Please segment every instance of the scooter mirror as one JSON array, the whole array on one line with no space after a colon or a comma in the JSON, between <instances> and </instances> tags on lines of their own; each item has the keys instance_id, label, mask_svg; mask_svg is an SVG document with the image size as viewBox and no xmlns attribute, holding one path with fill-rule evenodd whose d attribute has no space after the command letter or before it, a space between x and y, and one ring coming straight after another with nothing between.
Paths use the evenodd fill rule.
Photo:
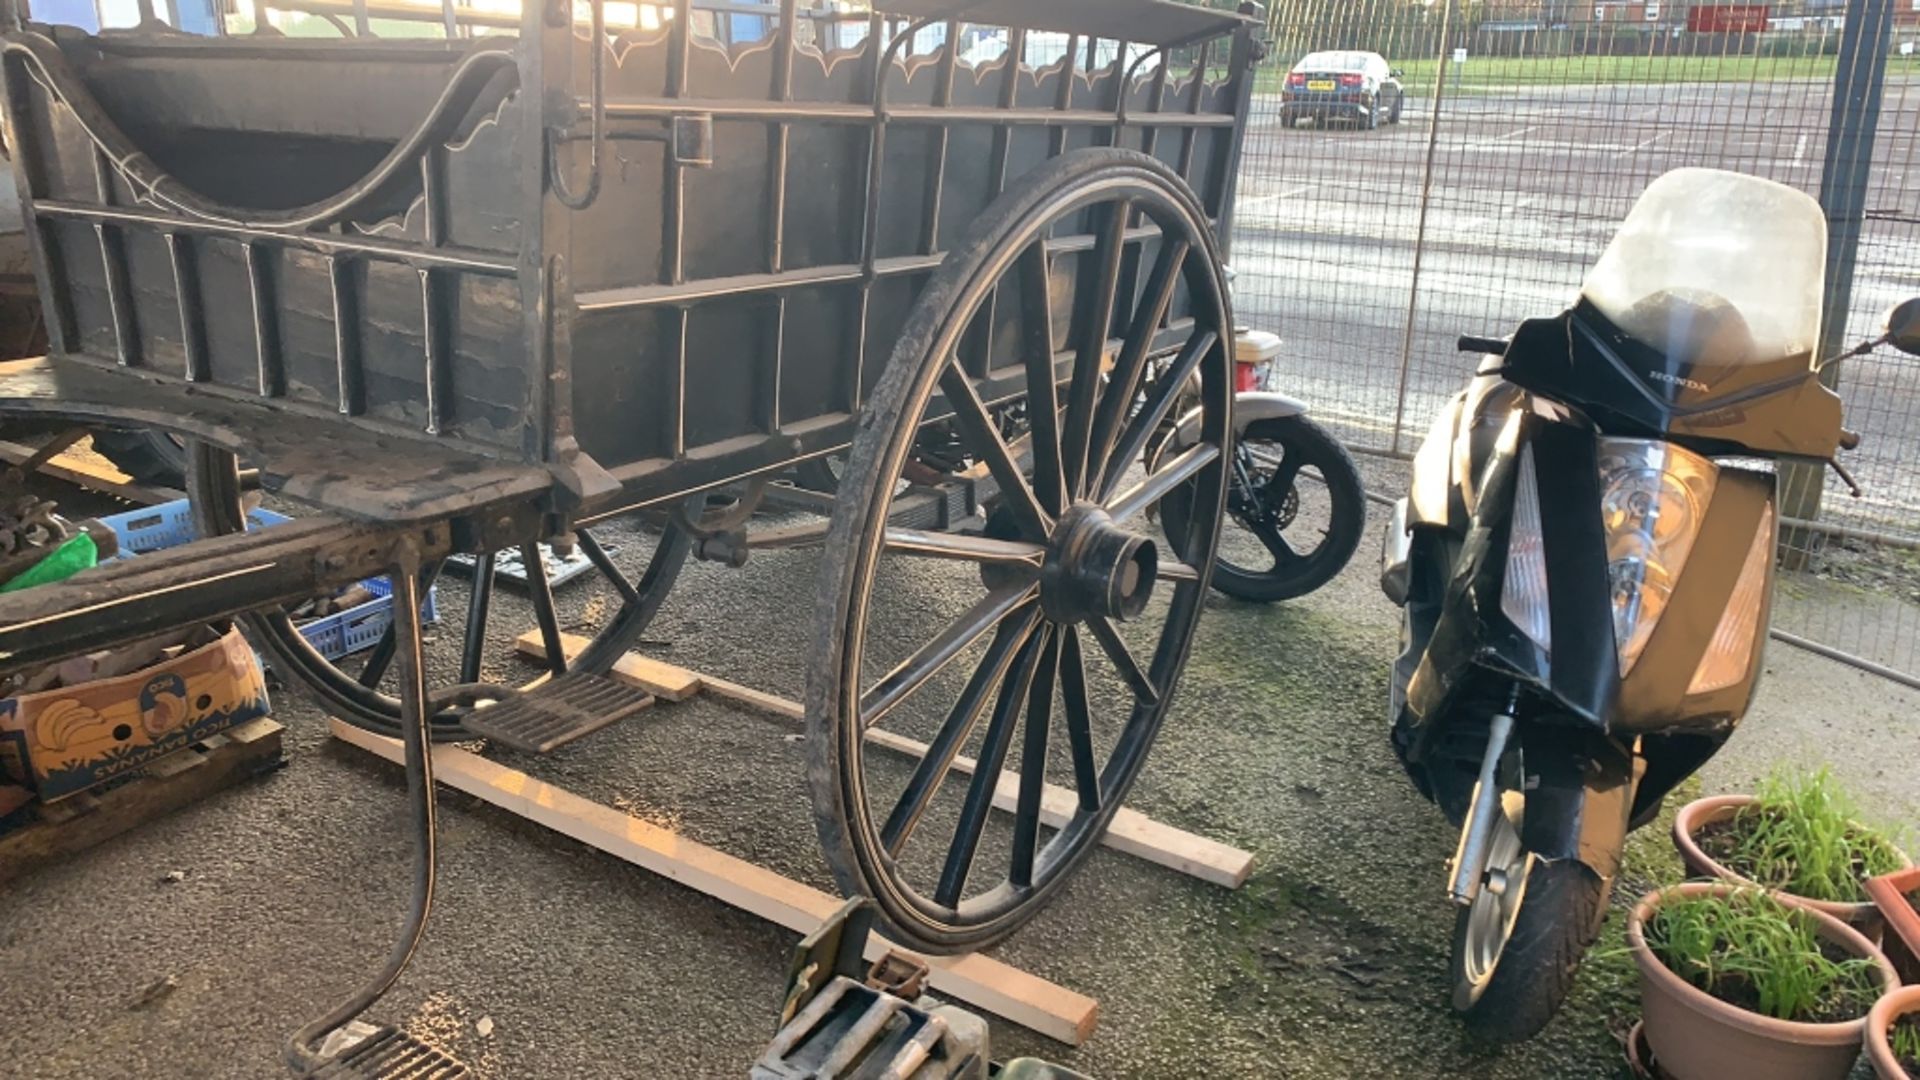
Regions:
<instances>
[{"instance_id":1,"label":"scooter mirror","mask_svg":"<svg viewBox=\"0 0 1920 1080\"><path fill-rule=\"evenodd\" d=\"M1887 341L1900 351L1920 357L1920 296L1902 303L1893 309L1888 318L1887 325Z\"/></svg>"}]
</instances>

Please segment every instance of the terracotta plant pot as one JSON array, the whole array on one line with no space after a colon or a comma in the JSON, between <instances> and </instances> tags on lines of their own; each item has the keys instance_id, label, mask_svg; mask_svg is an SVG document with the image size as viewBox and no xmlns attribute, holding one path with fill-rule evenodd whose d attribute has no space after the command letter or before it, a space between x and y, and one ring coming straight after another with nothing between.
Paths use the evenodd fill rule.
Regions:
<instances>
[{"instance_id":1,"label":"terracotta plant pot","mask_svg":"<svg viewBox=\"0 0 1920 1080\"><path fill-rule=\"evenodd\" d=\"M1646 895L1635 908L1628 927L1628 943L1639 971L1646 1039L1663 1070L1675 1080L1719 1080L1728 1076L1746 1080L1844 1080L1859 1056L1867 1018L1835 1023L1802 1023L1769 1018L1717 999L1671 972L1646 945L1643 928L1665 897L1731 896L1741 887L1719 882L1697 882ZM1880 969L1885 989L1892 992L1900 984L1891 966L1869 940L1843 922L1816 910L1806 909L1821 937L1852 955L1872 960Z\"/></svg>"},{"instance_id":2,"label":"terracotta plant pot","mask_svg":"<svg viewBox=\"0 0 1920 1080\"><path fill-rule=\"evenodd\" d=\"M1709 877L1748 887L1761 888L1759 884L1730 870L1706 854L1694 838L1704 828L1730 819L1742 809L1757 802L1757 798L1750 795L1726 795L1703 798L1683 806L1676 816L1673 829L1674 843L1690 874L1697 877ZM1820 912L1867 930L1877 941L1880 927L1880 914L1871 900L1854 903L1829 902L1800 896L1782 890L1768 889L1771 893L1783 901ZM1912 867L1912 863L1906 854L1894 847L1903 866Z\"/></svg>"},{"instance_id":3,"label":"terracotta plant pot","mask_svg":"<svg viewBox=\"0 0 1920 1080\"><path fill-rule=\"evenodd\" d=\"M1911 868L1869 880L1866 885L1867 891L1879 910L1883 921L1892 932L1885 937L1881 945L1906 983L1920 984L1920 916L1909 897L1920 898L1920 868Z\"/></svg>"},{"instance_id":4,"label":"terracotta plant pot","mask_svg":"<svg viewBox=\"0 0 1920 1080\"><path fill-rule=\"evenodd\" d=\"M1868 1016L1866 1028L1866 1050L1879 1080L1909 1080L1910 1075L1892 1053L1890 1041L1890 1031L1894 1022L1902 1016L1920 1013L1920 986L1907 986L1884 995Z\"/></svg>"}]
</instances>

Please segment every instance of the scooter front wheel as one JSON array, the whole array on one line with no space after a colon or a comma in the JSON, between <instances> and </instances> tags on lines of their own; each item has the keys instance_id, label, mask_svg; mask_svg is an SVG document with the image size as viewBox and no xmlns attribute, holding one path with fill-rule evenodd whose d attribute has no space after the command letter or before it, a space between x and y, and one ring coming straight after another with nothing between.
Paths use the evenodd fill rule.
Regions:
<instances>
[{"instance_id":1,"label":"scooter front wheel","mask_svg":"<svg viewBox=\"0 0 1920 1080\"><path fill-rule=\"evenodd\" d=\"M1458 911L1452 945L1451 972L1454 1006L1470 1032L1493 1043L1518 1043L1538 1035L1558 1012L1571 989L1580 963L1604 921L1608 884L1578 861L1545 861L1526 851L1514 826L1504 816L1496 823L1488 848L1488 876L1474 902Z\"/></svg>"}]
</instances>

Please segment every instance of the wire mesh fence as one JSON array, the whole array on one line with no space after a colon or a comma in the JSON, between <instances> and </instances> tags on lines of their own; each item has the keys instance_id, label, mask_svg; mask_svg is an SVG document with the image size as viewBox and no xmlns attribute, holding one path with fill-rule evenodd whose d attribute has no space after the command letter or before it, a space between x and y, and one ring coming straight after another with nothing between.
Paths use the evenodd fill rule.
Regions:
<instances>
[{"instance_id":1,"label":"wire mesh fence","mask_svg":"<svg viewBox=\"0 0 1920 1080\"><path fill-rule=\"evenodd\" d=\"M1521 319L1552 314L1568 303L1633 202L1652 179L1678 166L1711 166L1756 174L1823 197L1840 265L1851 264L1851 291L1830 303L1829 354L1877 333L1889 308L1920 291L1920 19L1908 0L1844 0L1811 6L1531 0L1279 0L1267 14L1273 51L1259 89L1243 168L1233 250L1240 321L1283 334L1289 346L1281 378L1357 449L1407 455L1476 362L1454 351L1459 334L1505 336ZM1775 626L1907 674L1920 673L1920 477L1911 466L1920 445L1920 361L1885 349L1828 369L1863 445L1845 458L1865 493L1854 499L1838 475L1796 467L1784 471L1783 512L1815 525L1785 530Z\"/></svg>"}]
</instances>

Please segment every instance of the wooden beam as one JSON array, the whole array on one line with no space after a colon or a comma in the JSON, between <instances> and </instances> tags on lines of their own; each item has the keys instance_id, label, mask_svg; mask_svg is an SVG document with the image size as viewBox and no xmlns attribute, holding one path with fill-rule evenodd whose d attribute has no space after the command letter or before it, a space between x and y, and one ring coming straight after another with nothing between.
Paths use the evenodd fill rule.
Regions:
<instances>
[{"instance_id":1,"label":"wooden beam","mask_svg":"<svg viewBox=\"0 0 1920 1080\"><path fill-rule=\"evenodd\" d=\"M1251 873L1252 853L1162 823L1124 806L1114 816L1100 842L1109 848L1229 889L1239 889ZM708 692L758 710L797 722L804 720L804 709L799 703L702 674L701 679ZM1048 827L1060 829L1070 822L1078 810L1077 794L1053 784L1043 786L1040 818ZM928 744L876 727L866 733L867 742L918 761L928 752ZM1017 808L1020 774L1003 769L993 794L992 806L1009 814ZM960 754L953 761L953 771L970 776L978 769L976 760Z\"/></svg>"},{"instance_id":2,"label":"wooden beam","mask_svg":"<svg viewBox=\"0 0 1920 1080\"><path fill-rule=\"evenodd\" d=\"M1252 853L1162 823L1124 806L1115 814L1101 842L1112 849L1232 890L1241 887L1251 873ZM647 659L649 675L677 684L693 684L715 695L797 725L805 721L804 708L797 702L707 675L695 673L630 653L623 661ZM1041 820L1051 828L1063 828L1075 815L1079 799L1074 792L1050 783L1043 788ZM875 727L865 737L872 744L916 760L925 756L929 748L925 743ZM1004 812L1014 812L1018 801L1019 773L1003 770L994 790L992 806ZM538 658L545 657L538 633L530 632L517 641L521 651ZM954 758L953 771L970 776L978 769L975 760L962 755ZM562 641L571 659L585 643L585 638L567 634ZM635 683L651 690L651 684Z\"/></svg>"},{"instance_id":3,"label":"wooden beam","mask_svg":"<svg viewBox=\"0 0 1920 1080\"><path fill-rule=\"evenodd\" d=\"M436 745L433 750L437 781L757 916L803 934L812 932L840 908L841 899L627 814L450 745ZM974 954L955 957L925 957L933 989L1073 1046L1085 1042L1096 1024L1097 1001L985 956ZM333 719L333 736L395 764L403 760L401 743L360 729ZM877 958L893 947L876 935L865 949L869 958Z\"/></svg>"},{"instance_id":4,"label":"wooden beam","mask_svg":"<svg viewBox=\"0 0 1920 1080\"><path fill-rule=\"evenodd\" d=\"M137 777L103 791L82 793L37 808L41 819L0 836L0 883L27 871L59 860L275 768L281 763L283 726L265 717L234 726L199 743L162 757L143 767Z\"/></svg>"},{"instance_id":5,"label":"wooden beam","mask_svg":"<svg viewBox=\"0 0 1920 1080\"><path fill-rule=\"evenodd\" d=\"M683 702L698 694L702 687L701 678L688 670L658 661L635 652L629 652L617 662L611 674L620 681L672 702ZM516 648L523 655L538 661L546 661L546 651L543 637L536 629L522 634L516 641ZM569 662L583 651L590 640L582 635L563 633L560 637Z\"/></svg>"},{"instance_id":6,"label":"wooden beam","mask_svg":"<svg viewBox=\"0 0 1920 1080\"><path fill-rule=\"evenodd\" d=\"M38 470L41 474L81 487L116 497L141 506L155 505L184 498L184 492L169 488L141 485L96 455L82 455L70 449L57 455ZM0 441L0 460L12 465L19 465L31 459L37 452L34 448L7 441Z\"/></svg>"}]
</instances>

